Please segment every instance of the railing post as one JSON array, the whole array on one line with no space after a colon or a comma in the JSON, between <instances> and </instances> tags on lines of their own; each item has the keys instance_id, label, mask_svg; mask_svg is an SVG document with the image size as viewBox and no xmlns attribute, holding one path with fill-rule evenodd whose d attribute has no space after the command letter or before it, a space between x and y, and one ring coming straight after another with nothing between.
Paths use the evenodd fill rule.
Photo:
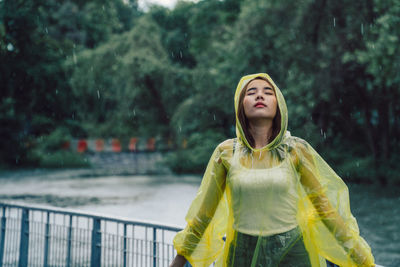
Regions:
<instances>
[{"instance_id":1,"label":"railing post","mask_svg":"<svg viewBox=\"0 0 400 267\"><path fill-rule=\"evenodd\" d=\"M6 216L5 218L6 211L5 213L6 208L4 205L2 211L1 225L0 242L0 267L4 266L3 265L4 247L5 241L6 223Z\"/></svg>"},{"instance_id":2,"label":"railing post","mask_svg":"<svg viewBox=\"0 0 400 267\"><path fill-rule=\"evenodd\" d=\"M93 218L92 240L91 245L91 267L96 267L101 266L101 220L98 218Z\"/></svg>"},{"instance_id":3,"label":"railing post","mask_svg":"<svg viewBox=\"0 0 400 267\"><path fill-rule=\"evenodd\" d=\"M156 227L153 227L153 267L156 267L157 265L157 242L156 244L157 239L156 234L157 230Z\"/></svg>"},{"instance_id":4,"label":"railing post","mask_svg":"<svg viewBox=\"0 0 400 267\"><path fill-rule=\"evenodd\" d=\"M28 265L28 261L29 241L29 210L23 207L22 212L21 223L20 240L19 261L19 267L24 267Z\"/></svg>"},{"instance_id":5,"label":"railing post","mask_svg":"<svg viewBox=\"0 0 400 267\"><path fill-rule=\"evenodd\" d=\"M123 236L124 234L123 241L124 239L123 255L123 267L126 267L127 257L127 225L128 224L124 223L124 232Z\"/></svg>"},{"instance_id":6,"label":"railing post","mask_svg":"<svg viewBox=\"0 0 400 267\"><path fill-rule=\"evenodd\" d=\"M71 258L71 254L72 232L72 222L73 216L71 215L69 215L69 222L68 235L67 240L68 244L67 249L67 267L70 267Z\"/></svg>"},{"instance_id":7,"label":"railing post","mask_svg":"<svg viewBox=\"0 0 400 267\"><path fill-rule=\"evenodd\" d=\"M48 261L49 247L50 229L50 214L51 213L47 212L46 224L45 233L45 237L44 254L44 267L47 267L48 265Z\"/></svg>"}]
</instances>

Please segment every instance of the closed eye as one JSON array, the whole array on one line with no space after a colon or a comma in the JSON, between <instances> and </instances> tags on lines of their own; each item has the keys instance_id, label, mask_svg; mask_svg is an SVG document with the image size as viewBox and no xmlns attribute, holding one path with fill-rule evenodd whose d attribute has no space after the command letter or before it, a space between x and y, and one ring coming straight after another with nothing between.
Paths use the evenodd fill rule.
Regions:
<instances>
[{"instance_id":1,"label":"closed eye","mask_svg":"<svg viewBox=\"0 0 400 267\"><path fill-rule=\"evenodd\" d=\"M247 95L251 95L255 94L256 88L252 87L254 88L249 88L247 91Z\"/></svg>"},{"instance_id":2,"label":"closed eye","mask_svg":"<svg viewBox=\"0 0 400 267\"><path fill-rule=\"evenodd\" d=\"M274 95L274 92L272 88L268 87L264 87L264 90L265 94L270 95Z\"/></svg>"}]
</instances>

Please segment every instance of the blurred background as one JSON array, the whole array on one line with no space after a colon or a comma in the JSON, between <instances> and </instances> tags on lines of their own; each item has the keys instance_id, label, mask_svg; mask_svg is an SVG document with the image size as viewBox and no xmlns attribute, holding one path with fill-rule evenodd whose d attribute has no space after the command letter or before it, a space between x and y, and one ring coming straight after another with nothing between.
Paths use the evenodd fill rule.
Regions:
<instances>
[{"instance_id":1,"label":"blurred background","mask_svg":"<svg viewBox=\"0 0 400 267\"><path fill-rule=\"evenodd\" d=\"M337 1L315 0L294 1L256 0L147 1L128 0L0 0L0 200L14 200L90 210L184 225L184 215L196 191L206 164L215 146L224 140L235 136L233 94L241 75L266 71L281 89L287 101L291 134L306 139L349 185L352 209L360 225L361 233L370 244L379 263L388 266L400 266L400 140L400 0ZM161 204L170 207L157 217L154 212ZM115 153L107 153L107 143ZM130 209L136 205L140 212ZM103 188L96 193L92 188ZM141 149L138 140L143 140Z\"/></svg>"}]
</instances>

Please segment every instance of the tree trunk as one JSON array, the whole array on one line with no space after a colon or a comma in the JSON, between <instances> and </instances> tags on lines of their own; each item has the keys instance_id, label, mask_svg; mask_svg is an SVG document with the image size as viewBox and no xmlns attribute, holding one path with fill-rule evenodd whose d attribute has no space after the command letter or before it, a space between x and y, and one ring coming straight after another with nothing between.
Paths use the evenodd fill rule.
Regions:
<instances>
[{"instance_id":1,"label":"tree trunk","mask_svg":"<svg viewBox=\"0 0 400 267\"><path fill-rule=\"evenodd\" d=\"M379 144L378 158L379 172L379 180L382 185L386 185L388 179L386 176L388 172L387 172L386 168L390 168L388 162L390 153L389 144L389 100L387 96L387 90L383 89L382 95L379 102L378 108L378 112L379 120L377 132L378 134L376 142Z\"/></svg>"},{"instance_id":2,"label":"tree trunk","mask_svg":"<svg viewBox=\"0 0 400 267\"><path fill-rule=\"evenodd\" d=\"M162 100L161 96L158 91L155 87L153 82L151 78L148 76L146 76L145 79L145 83L147 88L150 92L150 93L153 97L154 102L155 100L155 104L157 107L158 108L159 122L166 125L169 125L170 121L169 117Z\"/></svg>"}]
</instances>

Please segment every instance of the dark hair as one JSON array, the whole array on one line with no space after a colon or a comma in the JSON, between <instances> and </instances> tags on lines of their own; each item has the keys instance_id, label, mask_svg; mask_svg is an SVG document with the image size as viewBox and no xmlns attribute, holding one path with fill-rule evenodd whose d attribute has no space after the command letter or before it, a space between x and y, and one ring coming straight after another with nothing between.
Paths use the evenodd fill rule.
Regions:
<instances>
[{"instance_id":1,"label":"dark hair","mask_svg":"<svg viewBox=\"0 0 400 267\"><path fill-rule=\"evenodd\" d=\"M254 139L249 130L249 122L245 114L244 110L243 101L246 94L246 91L248 86L250 82L257 79L267 81L265 82L271 83L265 78L260 76L250 80L243 88L241 92L239 97L238 110L238 118L246 138L250 146L254 147L255 143ZM280 112L279 107L277 107L276 114L273 120L272 133L272 134L268 142L269 143L276 138L276 137L279 133L281 129L281 116ZM276 94L275 88L271 85L272 86L275 93Z\"/></svg>"}]
</instances>

